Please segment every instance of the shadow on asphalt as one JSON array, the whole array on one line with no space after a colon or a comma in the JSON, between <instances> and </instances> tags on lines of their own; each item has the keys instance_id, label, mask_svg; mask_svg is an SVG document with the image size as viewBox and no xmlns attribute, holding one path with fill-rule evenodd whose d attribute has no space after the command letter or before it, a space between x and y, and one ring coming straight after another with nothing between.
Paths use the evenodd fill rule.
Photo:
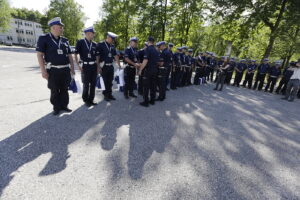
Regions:
<instances>
[{"instance_id":1,"label":"shadow on asphalt","mask_svg":"<svg viewBox=\"0 0 300 200\"><path fill-rule=\"evenodd\" d=\"M69 157L68 146L80 138L89 130L95 128L97 124L104 123L103 127L96 130L90 140L100 137L100 145L103 150L109 151L113 149L117 141L117 129L124 125L129 125L129 147L127 167L130 178L134 180L143 178L145 164L154 152L161 153L168 147L174 165L184 160L194 167L196 176L203 176L208 173L209 185L210 189L216 192L216 199L248 199L239 189L231 178L236 171L231 167L218 155L218 151L202 149L199 144L209 132L210 129L215 130L216 141L229 159L240 165L253 169L262 182L267 184L271 190L277 191L281 197L285 197L293 193L273 176L270 172L273 166L261 156L251 143L258 141L253 131L259 129L259 137L266 139L262 142L272 150L280 162L291 168L296 168L300 161L295 159L300 153L300 148L292 150L288 146L290 141L300 145L300 141L293 128L298 126L293 120L283 124L287 116L294 117L300 117L294 113L287 114L276 111L276 106L280 107L282 105L273 105L263 101L270 95L262 92L250 99L244 98L242 91L228 87L222 92L213 92L211 87L192 87L178 90L188 99L194 99L187 103L184 98L167 100L159 105L148 108L139 107L136 102L121 100L112 103L100 102L98 106L89 110L84 105L69 115L65 114L59 117L55 117L49 114L31 124L4 140L0 142L0 195L14 177L13 173L21 167L42 155L50 152L52 156L39 175L46 176L60 172L67 167L66 162ZM239 187L250 187L261 197L268 198L262 188L249 180ZM119 173L122 166L115 166L118 161L113 162L111 179L113 183L121 178ZM177 197L184 193L186 186L178 184L178 188L173 195ZM209 172L201 171L198 158L207 163ZM175 145L170 142L175 133L178 141ZM119 159L118 154L110 159ZM199 94L198 98L194 96L195 92ZM226 115L220 115L220 112L226 112ZM155 167L149 173L155 173ZM247 91L254 94L258 91ZM241 119L235 122L231 119ZM288 134L283 130L289 130ZM207 125L209 129L204 129Z\"/></svg>"},{"instance_id":2,"label":"shadow on asphalt","mask_svg":"<svg viewBox=\"0 0 300 200\"><path fill-rule=\"evenodd\" d=\"M34 53L36 52L35 49L31 48L24 48L8 47L1 47L0 45L0 51L6 51L20 53Z\"/></svg>"}]
</instances>

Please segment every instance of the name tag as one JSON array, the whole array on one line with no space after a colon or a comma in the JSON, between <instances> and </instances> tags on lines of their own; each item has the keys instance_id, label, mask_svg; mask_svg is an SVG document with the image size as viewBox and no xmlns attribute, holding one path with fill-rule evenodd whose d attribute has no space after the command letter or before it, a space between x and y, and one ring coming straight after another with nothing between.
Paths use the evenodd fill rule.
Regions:
<instances>
[{"instance_id":1,"label":"name tag","mask_svg":"<svg viewBox=\"0 0 300 200\"><path fill-rule=\"evenodd\" d=\"M63 54L63 50L59 49L58 48L57 52L60 56L61 55Z\"/></svg>"},{"instance_id":2,"label":"name tag","mask_svg":"<svg viewBox=\"0 0 300 200\"><path fill-rule=\"evenodd\" d=\"M111 58L112 56L111 52L110 54L109 52L108 57Z\"/></svg>"},{"instance_id":3,"label":"name tag","mask_svg":"<svg viewBox=\"0 0 300 200\"><path fill-rule=\"evenodd\" d=\"M88 57L89 58L91 58L91 54L89 52Z\"/></svg>"}]
</instances>

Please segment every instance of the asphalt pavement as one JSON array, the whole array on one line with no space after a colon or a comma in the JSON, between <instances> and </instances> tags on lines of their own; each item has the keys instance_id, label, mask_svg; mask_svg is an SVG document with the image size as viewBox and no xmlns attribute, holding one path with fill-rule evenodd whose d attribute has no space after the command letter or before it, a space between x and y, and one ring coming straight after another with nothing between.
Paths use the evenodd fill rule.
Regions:
<instances>
[{"instance_id":1,"label":"asphalt pavement","mask_svg":"<svg viewBox=\"0 0 300 200\"><path fill-rule=\"evenodd\" d=\"M35 53L33 49L0 46L0 199L7 200L50 200L57 199L86 200L139 199L143 200L174 199L201 199L205 200L216 199L261 200L268 199L273 200L286 199L295 200L300 199L300 100L298 99L293 103L281 100L279 95L228 86L221 92L213 90L214 84L186 87L167 93L167 100L145 109L139 105L143 98L125 100L122 94L115 89L114 94L118 101L104 102L100 90L96 95L97 106L89 108L83 105L80 95L70 93L70 107L74 111L69 114L64 113L59 116L53 116L46 81L41 77Z\"/></svg>"}]
</instances>

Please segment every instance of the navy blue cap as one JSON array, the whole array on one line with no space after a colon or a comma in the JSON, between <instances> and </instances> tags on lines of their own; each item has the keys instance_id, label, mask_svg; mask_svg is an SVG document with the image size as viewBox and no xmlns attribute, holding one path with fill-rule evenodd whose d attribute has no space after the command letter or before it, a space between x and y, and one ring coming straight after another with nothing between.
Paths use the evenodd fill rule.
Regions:
<instances>
[{"instance_id":1,"label":"navy blue cap","mask_svg":"<svg viewBox=\"0 0 300 200\"><path fill-rule=\"evenodd\" d=\"M182 47L177 47L177 50L182 50Z\"/></svg>"},{"instance_id":2,"label":"navy blue cap","mask_svg":"<svg viewBox=\"0 0 300 200\"><path fill-rule=\"evenodd\" d=\"M138 42L138 38L137 37L134 37L130 38L130 41Z\"/></svg>"},{"instance_id":3,"label":"navy blue cap","mask_svg":"<svg viewBox=\"0 0 300 200\"><path fill-rule=\"evenodd\" d=\"M48 22L48 26L50 27L54 25L58 25L63 26L65 25L61 22L61 18L60 17L56 17L52 19Z\"/></svg>"},{"instance_id":4,"label":"navy blue cap","mask_svg":"<svg viewBox=\"0 0 300 200\"><path fill-rule=\"evenodd\" d=\"M150 42L154 42L155 41L154 37L150 36L148 38L149 43Z\"/></svg>"},{"instance_id":5,"label":"navy blue cap","mask_svg":"<svg viewBox=\"0 0 300 200\"><path fill-rule=\"evenodd\" d=\"M264 58L263 61L269 61L269 59L268 58Z\"/></svg>"}]
</instances>

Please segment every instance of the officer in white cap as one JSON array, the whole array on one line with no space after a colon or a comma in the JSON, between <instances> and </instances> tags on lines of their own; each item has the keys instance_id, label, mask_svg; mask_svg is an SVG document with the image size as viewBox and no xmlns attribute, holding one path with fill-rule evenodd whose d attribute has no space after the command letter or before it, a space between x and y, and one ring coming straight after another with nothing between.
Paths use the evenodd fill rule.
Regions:
<instances>
[{"instance_id":1,"label":"officer in white cap","mask_svg":"<svg viewBox=\"0 0 300 200\"><path fill-rule=\"evenodd\" d=\"M125 98L128 99L130 95L130 97L137 98L133 91L134 89L135 81L136 71L139 67L140 66L138 56L137 46L138 42L138 38L137 37L133 37L130 39L130 43L129 46L125 49L124 58L126 65L125 69L124 70L124 78L125 82L124 93Z\"/></svg>"},{"instance_id":2,"label":"officer in white cap","mask_svg":"<svg viewBox=\"0 0 300 200\"><path fill-rule=\"evenodd\" d=\"M37 43L37 48L36 48L39 65L42 73L42 77L48 80L48 88L50 89L51 93L50 101L53 105L54 115L58 115L60 111L71 112L73 111L68 108L69 100L68 87L71 80L71 76L70 72L75 75L73 59L71 53L72 53L67 38L62 37L64 24L61 22L61 18L57 17L48 22L50 29L50 33L40 36Z\"/></svg>"},{"instance_id":3,"label":"officer in white cap","mask_svg":"<svg viewBox=\"0 0 300 200\"><path fill-rule=\"evenodd\" d=\"M103 91L104 99L104 100L108 101L112 100L116 100L114 96L112 94L112 90L114 74L114 69L113 62L115 61L120 67L120 63L118 55L114 45L113 45L115 41L118 36L114 33L108 31L106 40L97 44L97 52L100 57L100 66L102 67L101 72L102 70L102 75L104 82L105 86L105 90Z\"/></svg>"},{"instance_id":4,"label":"officer in white cap","mask_svg":"<svg viewBox=\"0 0 300 200\"><path fill-rule=\"evenodd\" d=\"M93 105L97 105L98 104L94 102L95 93L95 89L97 76L100 72L99 57L97 54L96 49L97 43L93 41L94 35L95 37L95 32L94 27L89 27L85 29L84 28L85 38L78 41L76 45L75 52L75 60L82 74L83 89L82 98L85 104L89 107ZM80 60L78 59L78 55L80 56Z\"/></svg>"}]
</instances>

